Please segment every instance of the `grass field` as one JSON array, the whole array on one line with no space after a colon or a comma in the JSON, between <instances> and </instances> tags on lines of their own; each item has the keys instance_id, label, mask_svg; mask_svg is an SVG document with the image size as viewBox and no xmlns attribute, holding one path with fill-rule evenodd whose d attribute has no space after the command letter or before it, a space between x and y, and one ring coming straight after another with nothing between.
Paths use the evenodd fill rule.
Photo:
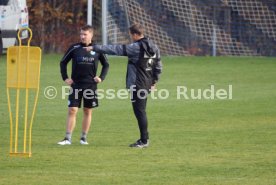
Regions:
<instances>
[{"instance_id":1,"label":"grass field","mask_svg":"<svg viewBox=\"0 0 276 185\"><path fill-rule=\"evenodd\" d=\"M12 158L8 157L9 147L9 122L5 87L6 71L5 56L0 59L0 90L2 94L0 101L0 184L8 185L13 184L32 184L85 185L89 184L104 185L126 185L130 184L145 185L178 185L182 184L203 185L269 185L276 184L276 80L276 58L218 57L163 57L164 72L157 89L168 89L171 95L165 100L148 100L148 111L151 146L146 149L132 149L127 146L138 138L138 128L132 112L130 101L117 99L113 100L104 99L100 101L100 107L94 110L90 134L88 138L90 145L80 147L79 140L81 125L82 112L79 112L78 121L73 137L73 144L69 146L59 146L55 144L64 137L67 100L61 98L61 86L65 84L60 80L59 65L60 55L44 55L41 70L41 88L36 116L33 129L33 156L29 158ZM228 89L228 84L233 86L233 98L226 100L209 100L177 99L177 86L185 86L190 89L208 89L212 84L217 88ZM105 89L111 88L120 89L125 87L126 58L110 58L110 71L105 81L99 87ZM50 100L44 97L43 92L47 86L57 87L58 93L57 98Z\"/></svg>"}]
</instances>

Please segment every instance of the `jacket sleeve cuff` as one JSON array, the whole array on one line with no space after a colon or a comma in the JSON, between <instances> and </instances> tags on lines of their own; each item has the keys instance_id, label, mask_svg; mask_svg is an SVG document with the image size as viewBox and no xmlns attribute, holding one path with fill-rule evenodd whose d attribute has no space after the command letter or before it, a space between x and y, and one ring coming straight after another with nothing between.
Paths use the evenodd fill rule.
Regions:
<instances>
[{"instance_id":1,"label":"jacket sleeve cuff","mask_svg":"<svg viewBox=\"0 0 276 185\"><path fill-rule=\"evenodd\" d=\"M67 77L69 76L62 76L63 81L64 81L69 78Z\"/></svg>"}]
</instances>

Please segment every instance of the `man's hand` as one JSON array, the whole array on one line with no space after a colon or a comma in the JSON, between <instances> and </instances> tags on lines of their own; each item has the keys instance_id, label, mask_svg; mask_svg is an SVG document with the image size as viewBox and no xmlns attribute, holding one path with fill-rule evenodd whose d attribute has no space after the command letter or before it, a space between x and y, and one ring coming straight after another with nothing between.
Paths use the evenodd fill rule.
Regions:
<instances>
[{"instance_id":1,"label":"man's hand","mask_svg":"<svg viewBox=\"0 0 276 185\"><path fill-rule=\"evenodd\" d=\"M88 52L93 50L93 47L91 46L87 46L89 47L85 47L83 48L87 50L85 51L89 51Z\"/></svg>"},{"instance_id":2,"label":"man's hand","mask_svg":"<svg viewBox=\"0 0 276 185\"><path fill-rule=\"evenodd\" d=\"M97 83L103 82L101 81L103 80L99 77L98 76L94 77L94 81Z\"/></svg>"},{"instance_id":3,"label":"man's hand","mask_svg":"<svg viewBox=\"0 0 276 185\"><path fill-rule=\"evenodd\" d=\"M73 84L73 80L69 78L68 77L65 81L66 84L70 86L71 85Z\"/></svg>"},{"instance_id":4,"label":"man's hand","mask_svg":"<svg viewBox=\"0 0 276 185\"><path fill-rule=\"evenodd\" d=\"M156 89L156 84L152 84L151 87L150 91L151 90L152 91Z\"/></svg>"}]
</instances>

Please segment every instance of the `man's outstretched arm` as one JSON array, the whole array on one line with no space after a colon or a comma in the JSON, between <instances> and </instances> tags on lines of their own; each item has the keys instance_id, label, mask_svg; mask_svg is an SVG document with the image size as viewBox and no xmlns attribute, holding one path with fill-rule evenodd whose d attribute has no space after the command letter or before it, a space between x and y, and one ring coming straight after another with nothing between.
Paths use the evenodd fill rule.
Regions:
<instances>
[{"instance_id":1,"label":"man's outstretched arm","mask_svg":"<svg viewBox=\"0 0 276 185\"><path fill-rule=\"evenodd\" d=\"M86 46L86 50L89 51L93 50L94 51L100 53L112 55L125 56L127 56L126 49L126 45L96 45L87 47Z\"/></svg>"},{"instance_id":2,"label":"man's outstretched arm","mask_svg":"<svg viewBox=\"0 0 276 185\"><path fill-rule=\"evenodd\" d=\"M88 50L86 51L90 51L92 50L96 52L101 53L112 55L123 56L133 57L134 56L138 56L140 51L140 47L138 43L131 43L133 44L121 45L96 45L85 48Z\"/></svg>"}]
</instances>

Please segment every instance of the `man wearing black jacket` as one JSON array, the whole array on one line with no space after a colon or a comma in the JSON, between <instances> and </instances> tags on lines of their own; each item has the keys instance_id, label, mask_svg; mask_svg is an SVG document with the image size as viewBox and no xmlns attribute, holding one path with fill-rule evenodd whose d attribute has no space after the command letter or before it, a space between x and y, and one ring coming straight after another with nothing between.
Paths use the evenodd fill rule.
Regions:
<instances>
[{"instance_id":1,"label":"man wearing black jacket","mask_svg":"<svg viewBox=\"0 0 276 185\"><path fill-rule=\"evenodd\" d=\"M72 45L67 51L62 59L60 63L60 67L62 78L67 85L71 86L70 93L68 100L68 114L66 124L66 134L64 140L57 143L60 145L71 145L71 136L75 126L76 122L76 117L78 110L81 106L81 102L83 99L83 111L82 132L80 142L80 144L87 145L88 143L86 138L89 130L92 118L92 109L98 106L98 102L96 92L97 84L103 81L109 69L109 65L107 60L104 54L100 54L93 51L87 51L85 47L92 46L93 30L91 26L88 25L81 28L80 34L80 38L81 42ZM72 68L71 79L67 73L67 65L72 59ZM102 68L100 76L97 76L97 70L99 61L101 62Z\"/></svg>"},{"instance_id":2,"label":"man wearing black jacket","mask_svg":"<svg viewBox=\"0 0 276 185\"><path fill-rule=\"evenodd\" d=\"M87 47L88 52L92 50L96 52L114 55L127 56L128 58L127 72L126 83L127 88L130 89L131 96L134 113L138 122L140 133L140 138L134 143L129 146L134 147L143 148L149 146L149 142L148 123L146 111L147 96L151 89L155 88L155 85L159 79L162 69L162 65L160 57L160 52L157 46L148 38L144 37L144 32L142 26L138 24L133 24L129 29L130 34L134 42L132 44L124 45L95 45L91 47Z\"/></svg>"}]
</instances>

